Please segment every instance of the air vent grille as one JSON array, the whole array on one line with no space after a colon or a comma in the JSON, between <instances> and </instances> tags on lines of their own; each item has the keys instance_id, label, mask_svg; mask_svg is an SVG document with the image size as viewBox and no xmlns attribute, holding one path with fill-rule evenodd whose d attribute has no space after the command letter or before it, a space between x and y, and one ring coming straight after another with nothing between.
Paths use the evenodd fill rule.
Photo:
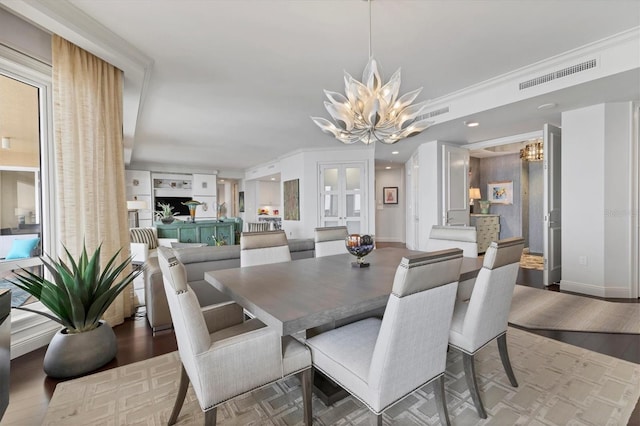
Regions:
<instances>
[{"instance_id":1,"label":"air vent grille","mask_svg":"<svg viewBox=\"0 0 640 426\"><path fill-rule=\"evenodd\" d=\"M519 86L519 90L525 89L549 82L559 78L565 77L573 74L591 69L597 67L597 62L595 58L581 63L534 78L520 83Z\"/></svg>"},{"instance_id":2,"label":"air vent grille","mask_svg":"<svg viewBox=\"0 0 640 426\"><path fill-rule=\"evenodd\" d=\"M449 106L441 108L440 109L431 111L422 115L417 118L417 120L420 120L430 118L450 112L449 111Z\"/></svg>"}]
</instances>

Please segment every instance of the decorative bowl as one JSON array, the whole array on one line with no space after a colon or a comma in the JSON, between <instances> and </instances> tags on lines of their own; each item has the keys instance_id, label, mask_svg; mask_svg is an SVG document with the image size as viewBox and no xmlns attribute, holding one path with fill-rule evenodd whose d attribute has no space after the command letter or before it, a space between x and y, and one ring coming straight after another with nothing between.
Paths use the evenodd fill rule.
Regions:
<instances>
[{"instance_id":1,"label":"decorative bowl","mask_svg":"<svg viewBox=\"0 0 640 426\"><path fill-rule=\"evenodd\" d=\"M368 235L350 234L345 240L345 244L348 252L357 258L356 262L352 262L352 266L357 267L368 267L370 264L364 261L365 256L369 254L374 249L374 241L372 236Z\"/></svg>"}]
</instances>

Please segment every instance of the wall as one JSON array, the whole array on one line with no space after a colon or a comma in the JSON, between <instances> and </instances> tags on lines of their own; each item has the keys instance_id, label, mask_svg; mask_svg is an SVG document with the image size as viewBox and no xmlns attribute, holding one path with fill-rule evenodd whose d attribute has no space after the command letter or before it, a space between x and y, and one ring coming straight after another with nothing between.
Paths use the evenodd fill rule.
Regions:
<instances>
[{"instance_id":1,"label":"wall","mask_svg":"<svg viewBox=\"0 0 640 426\"><path fill-rule=\"evenodd\" d=\"M375 237L377 241L388 242L405 242L405 231L406 224L405 215L407 199L404 180L404 167L387 170L375 170L375 177L376 218ZM384 187L398 187L398 204L384 204L382 196Z\"/></svg>"},{"instance_id":2,"label":"wall","mask_svg":"<svg viewBox=\"0 0 640 426\"><path fill-rule=\"evenodd\" d=\"M637 149L637 140L633 138L633 111L631 102L595 105L562 113L562 216L562 270L561 289L605 297L637 297L635 277L631 274L638 262L637 255L633 255L634 233L634 216L633 205L639 194L633 194L632 179L635 172L632 158Z\"/></svg>"},{"instance_id":3,"label":"wall","mask_svg":"<svg viewBox=\"0 0 640 426\"><path fill-rule=\"evenodd\" d=\"M508 205L504 204L491 204L489 210L491 214L496 214L500 215L500 239L517 236L522 236L522 215L521 186L522 182L521 169L521 161L518 154L513 154L494 157L482 158L480 161L480 186L483 199L488 199L487 186L490 182L513 181L513 204Z\"/></svg>"}]
</instances>

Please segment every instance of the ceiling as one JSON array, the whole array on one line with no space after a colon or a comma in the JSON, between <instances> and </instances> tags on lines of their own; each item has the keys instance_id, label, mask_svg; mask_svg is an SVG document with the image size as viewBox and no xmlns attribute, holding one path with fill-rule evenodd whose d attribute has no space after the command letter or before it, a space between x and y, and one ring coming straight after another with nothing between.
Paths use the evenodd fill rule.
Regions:
<instances>
[{"instance_id":1,"label":"ceiling","mask_svg":"<svg viewBox=\"0 0 640 426\"><path fill-rule=\"evenodd\" d=\"M76 7L124 39L154 61L136 126L131 164L171 164L177 167L212 167L222 174L246 169L298 149L342 146L336 140L320 131L308 117L313 116L329 117L323 106L323 88L343 93L343 69L359 79L368 58L368 5L363 0L69 0ZM437 98L640 25L640 3L636 0L510 0L375 0L372 5L372 52L382 66L385 80L398 68L402 66L402 93L424 87L417 101ZM390 146L376 146L376 161L383 163L403 163L420 142L437 139L468 143L539 130L545 122L560 124L560 111L610 100L640 99L640 76L637 70L473 115L482 125L470 130L457 119L433 126L422 134ZM540 112L537 105L554 101L558 107Z\"/></svg>"}]
</instances>

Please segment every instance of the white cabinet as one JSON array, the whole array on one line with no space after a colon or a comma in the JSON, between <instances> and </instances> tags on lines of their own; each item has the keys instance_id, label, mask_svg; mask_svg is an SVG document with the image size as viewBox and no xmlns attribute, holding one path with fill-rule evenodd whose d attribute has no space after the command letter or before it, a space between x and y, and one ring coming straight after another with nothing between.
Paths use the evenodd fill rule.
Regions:
<instances>
[{"instance_id":1,"label":"white cabinet","mask_svg":"<svg viewBox=\"0 0 640 426\"><path fill-rule=\"evenodd\" d=\"M193 179L192 190L194 196L202 195L203 196L216 196L217 189L216 184L216 175L193 174Z\"/></svg>"},{"instance_id":2,"label":"white cabinet","mask_svg":"<svg viewBox=\"0 0 640 426\"><path fill-rule=\"evenodd\" d=\"M259 205L264 206L272 206L276 207L280 205L280 182L273 182L259 181L257 186L258 194L258 201Z\"/></svg>"},{"instance_id":3,"label":"white cabinet","mask_svg":"<svg viewBox=\"0 0 640 426\"><path fill-rule=\"evenodd\" d=\"M366 179L366 162L353 162L351 163L334 163L320 164L319 192L320 218L319 223L321 227L332 226L347 226L348 233L360 233L365 231L367 220L367 207L368 187Z\"/></svg>"},{"instance_id":4,"label":"white cabinet","mask_svg":"<svg viewBox=\"0 0 640 426\"><path fill-rule=\"evenodd\" d=\"M138 211L139 227L148 227L152 226L153 220L153 213L154 209L152 203L152 195L151 172L147 171L133 170L125 170L126 189L127 195L127 201L131 201L135 200L140 201L146 201L148 208L139 210Z\"/></svg>"}]
</instances>

